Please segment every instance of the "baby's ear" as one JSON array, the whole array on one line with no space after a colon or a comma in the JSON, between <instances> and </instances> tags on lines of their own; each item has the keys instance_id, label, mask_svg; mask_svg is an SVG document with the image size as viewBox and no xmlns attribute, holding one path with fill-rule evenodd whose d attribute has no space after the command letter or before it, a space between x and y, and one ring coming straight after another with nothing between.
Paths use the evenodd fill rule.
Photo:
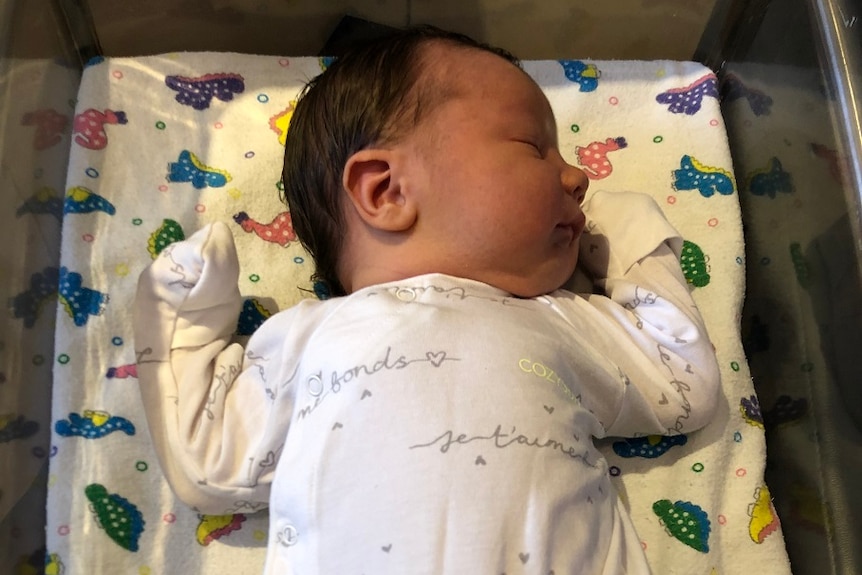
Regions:
<instances>
[{"instance_id":1,"label":"baby's ear","mask_svg":"<svg viewBox=\"0 0 862 575\"><path fill-rule=\"evenodd\" d=\"M342 184L358 214L367 225L380 231L395 232L405 231L412 227L416 220L416 206L404 189L398 175L397 162L399 158L396 151L383 149L364 149L354 154L348 159L344 170Z\"/></svg>"}]
</instances>

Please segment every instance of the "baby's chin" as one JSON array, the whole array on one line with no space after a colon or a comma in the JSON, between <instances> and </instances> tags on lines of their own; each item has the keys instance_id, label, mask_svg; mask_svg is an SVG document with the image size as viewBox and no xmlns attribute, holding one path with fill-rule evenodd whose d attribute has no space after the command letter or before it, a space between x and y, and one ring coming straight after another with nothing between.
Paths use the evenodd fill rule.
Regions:
<instances>
[{"instance_id":1,"label":"baby's chin","mask_svg":"<svg viewBox=\"0 0 862 575\"><path fill-rule=\"evenodd\" d=\"M531 298L549 294L561 288L570 289L569 286L572 282L572 278L577 276L575 262L570 266L562 266L545 274L538 274L527 277L519 278L508 283L510 284L496 286L507 291L516 297L527 298Z\"/></svg>"}]
</instances>

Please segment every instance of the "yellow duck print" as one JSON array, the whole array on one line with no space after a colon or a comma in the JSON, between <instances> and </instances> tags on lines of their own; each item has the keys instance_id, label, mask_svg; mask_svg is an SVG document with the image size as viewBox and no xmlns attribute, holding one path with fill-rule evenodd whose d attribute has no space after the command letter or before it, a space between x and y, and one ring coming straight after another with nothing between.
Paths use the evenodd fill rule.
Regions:
<instances>
[{"instance_id":1,"label":"yellow duck print","mask_svg":"<svg viewBox=\"0 0 862 575\"><path fill-rule=\"evenodd\" d=\"M281 145L284 146L286 141L286 137L288 130L296 104L296 100L290 102L287 108L278 114L271 117L269 123L270 127L278 136L278 140Z\"/></svg>"},{"instance_id":2,"label":"yellow duck print","mask_svg":"<svg viewBox=\"0 0 862 575\"><path fill-rule=\"evenodd\" d=\"M767 487L764 485L755 490L755 500L749 507L748 513L750 517L749 528L749 534L753 542L760 544L772 533L778 529L779 525L779 520L772 504L770 493Z\"/></svg>"}]
</instances>

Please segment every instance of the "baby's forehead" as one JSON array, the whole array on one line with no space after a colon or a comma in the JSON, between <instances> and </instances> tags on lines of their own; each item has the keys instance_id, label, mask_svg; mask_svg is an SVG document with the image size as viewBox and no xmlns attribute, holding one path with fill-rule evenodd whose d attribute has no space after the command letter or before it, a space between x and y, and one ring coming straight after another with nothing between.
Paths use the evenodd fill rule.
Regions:
<instances>
[{"instance_id":1,"label":"baby's forehead","mask_svg":"<svg viewBox=\"0 0 862 575\"><path fill-rule=\"evenodd\" d=\"M418 82L431 83L442 88L448 86L455 87L459 85L465 70L469 68L472 61L471 57L476 50L437 40L431 40L422 45L418 53L418 57L415 65L419 67Z\"/></svg>"},{"instance_id":2,"label":"baby's forehead","mask_svg":"<svg viewBox=\"0 0 862 575\"><path fill-rule=\"evenodd\" d=\"M491 51L471 46L464 46L443 40L431 40L422 47L417 63L420 68L419 83L432 84L439 90L463 94L476 89L499 93L503 90L518 87L525 91L530 92L544 99L544 95L538 85L520 66L498 54Z\"/></svg>"},{"instance_id":3,"label":"baby's forehead","mask_svg":"<svg viewBox=\"0 0 862 575\"><path fill-rule=\"evenodd\" d=\"M468 80L470 76L463 76L457 72L476 71L489 68L487 63L504 64L518 70L520 68L500 55L488 50L472 46L461 45L445 40L434 39L426 42L419 51L419 64L422 68L422 73L431 75L447 71L453 78L458 79Z\"/></svg>"}]
</instances>

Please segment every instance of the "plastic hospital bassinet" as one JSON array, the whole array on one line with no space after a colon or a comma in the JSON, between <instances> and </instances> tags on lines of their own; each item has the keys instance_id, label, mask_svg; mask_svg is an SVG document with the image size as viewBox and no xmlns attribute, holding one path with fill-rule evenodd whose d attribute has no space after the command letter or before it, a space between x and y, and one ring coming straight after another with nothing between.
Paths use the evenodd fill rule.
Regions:
<instances>
[{"instance_id":1,"label":"plastic hospital bassinet","mask_svg":"<svg viewBox=\"0 0 862 575\"><path fill-rule=\"evenodd\" d=\"M281 55L317 55L345 13L390 26L431 22L509 48L524 60L570 58L698 61L716 72L741 207L745 241L746 299L741 319L742 339L759 401L749 404L766 430L766 477L794 573L862 573L862 495L855 485L862 472L862 369L856 357L862 347L862 292L859 285L862 250L862 100L862 2L845 0L651 2L632 0L607 6L569 2L345 2L323 8L315 3L258 1L132 2L57 0L51 3L8 0L0 5L0 232L4 241L0 264L0 297L8 304L0 318L0 565L1 573L76 573L75 565L52 559L46 536L48 490L59 480L49 472L49 461L58 448L51 434L62 415L52 412L53 374L69 358L54 349L54 323L31 320L19 311L57 305L43 270L59 270L62 215L33 217L27 198L50 199L49 189L66 191L73 114L84 64L97 56L134 56L189 50Z\"/></svg>"}]
</instances>

